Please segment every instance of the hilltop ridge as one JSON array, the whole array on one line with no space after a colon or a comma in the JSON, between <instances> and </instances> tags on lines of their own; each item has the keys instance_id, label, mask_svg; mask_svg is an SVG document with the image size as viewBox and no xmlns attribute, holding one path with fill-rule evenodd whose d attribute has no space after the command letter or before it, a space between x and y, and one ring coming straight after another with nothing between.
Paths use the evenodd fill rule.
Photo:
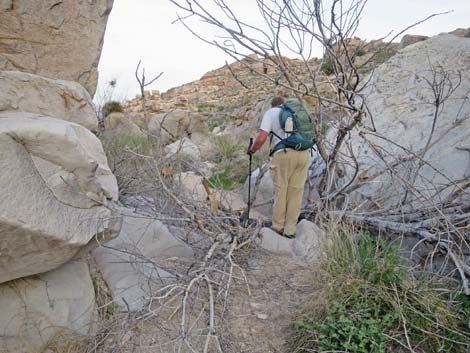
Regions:
<instances>
[{"instance_id":1,"label":"hilltop ridge","mask_svg":"<svg viewBox=\"0 0 470 353\"><path fill-rule=\"evenodd\" d=\"M331 95L335 93L330 81L333 73L327 59L312 58L308 60L283 57L276 67L271 60L254 55L250 55L238 61L210 71L205 74L198 80L172 88L162 93L157 90L145 91L146 112L151 115L162 113L177 109L181 109L201 113L208 117L217 112L228 113L238 127L245 120L253 115L253 110L273 94L288 95L289 90L284 88L288 84L283 77L282 69L291 71L299 78L299 82L291 83L302 89L313 90L312 75L315 74L316 85L323 95ZM367 42L357 38L352 38L348 44L354 54L353 58L356 64L364 72L370 71L374 67L385 61L397 52L399 44L395 43L388 44L380 40ZM137 97L126 102L124 109L131 119L140 119L143 115L141 96ZM305 96L307 104L312 106L316 103L309 97Z\"/></svg>"}]
</instances>

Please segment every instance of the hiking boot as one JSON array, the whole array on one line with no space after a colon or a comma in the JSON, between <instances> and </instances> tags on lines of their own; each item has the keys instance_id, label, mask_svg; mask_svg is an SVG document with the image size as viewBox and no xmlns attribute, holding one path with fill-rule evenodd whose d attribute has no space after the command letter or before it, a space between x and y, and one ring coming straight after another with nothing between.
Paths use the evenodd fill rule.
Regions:
<instances>
[{"instance_id":1,"label":"hiking boot","mask_svg":"<svg viewBox=\"0 0 470 353\"><path fill-rule=\"evenodd\" d=\"M283 231L282 230L278 230L272 227L270 227L270 229L279 235L283 236L281 235L283 235Z\"/></svg>"},{"instance_id":2,"label":"hiking boot","mask_svg":"<svg viewBox=\"0 0 470 353\"><path fill-rule=\"evenodd\" d=\"M282 236L287 238L289 239L293 239L297 236L294 234L290 235L286 233L283 233Z\"/></svg>"}]
</instances>

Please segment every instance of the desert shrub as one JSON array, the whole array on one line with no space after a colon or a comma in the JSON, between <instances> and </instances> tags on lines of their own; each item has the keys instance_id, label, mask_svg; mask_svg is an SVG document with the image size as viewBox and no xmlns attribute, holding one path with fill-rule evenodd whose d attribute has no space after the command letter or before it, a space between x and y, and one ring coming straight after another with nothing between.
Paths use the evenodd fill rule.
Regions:
<instances>
[{"instance_id":1,"label":"desert shrub","mask_svg":"<svg viewBox=\"0 0 470 353\"><path fill-rule=\"evenodd\" d=\"M214 151L210 159L221 167L208 180L211 187L228 190L241 186L245 181L249 171L249 158L246 152L247 145L242 142L243 137L239 138L238 136L230 135L221 135L223 136L218 136L213 139ZM253 154L253 166L255 167L259 161L266 158L262 153ZM248 141L248 137L244 140Z\"/></svg>"},{"instance_id":2,"label":"desert shrub","mask_svg":"<svg viewBox=\"0 0 470 353\"><path fill-rule=\"evenodd\" d=\"M243 152L243 146L239 140L235 136L226 134L227 135L217 136L213 138L214 152L212 158L213 162L220 163L225 161L229 162L235 159L240 156Z\"/></svg>"},{"instance_id":3,"label":"desert shrub","mask_svg":"<svg viewBox=\"0 0 470 353\"><path fill-rule=\"evenodd\" d=\"M208 183L211 188L221 189L225 190L229 190L233 188L235 183L231 176L230 177L231 168L227 166L222 171L214 173L208 180Z\"/></svg>"},{"instance_id":4,"label":"desert shrub","mask_svg":"<svg viewBox=\"0 0 470 353\"><path fill-rule=\"evenodd\" d=\"M355 52L355 55L359 57L362 56L363 56L367 53L366 52L363 48L358 47Z\"/></svg>"},{"instance_id":5,"label":"desert shrub","mask_svg":"<svg viewBox=\"0 0 470 353\"><path fill-rule=\"evenodd\" d=\"M442 291L444 280L424 275L418 276L403 267L396 247L390 246L382 238L371 237L367 232L360 232L356 239L349 231L337 233L327 251L328 255L322 267L325 285L322 291L326 297L324 305L309 305L302 315L293 323L289 345L289 352L303 353L328 351L358 353L375 353L403 351L426 352L467 352L470 346L470 335L468 331L470 303L467 297L451 291ZM451 285L445 282L446 288Z\"/></svg>"},{"instance_id":6,"label":"desert shrub","mask_svg":"<svg viewBox=\"0 0 470 353\"><path fill-rule=\"evenodd\" d=\"M102 109L102 116L105 117L114 112L123 112L123 108L121 103L117 101L110 101L106 103L105 103Z\"/></svg>"},{"instance_id":7,"label":"desert shrub","mask_svg":"<svg viewBox=\"0 0 470 353\"><path fill-rule=\"evenodd\" d=\"M195 102L195 107L198 112L213 112L218 110L218 105L214 104L215 103L201 102L197 102L196 104Z\"/></svg>"},{"instance_id":8,"label":"desert shrub","mask_svg":"<svg viewBox=\"0 0 470 353\"><path fill-rule=\"evenodd\" d=\"M47 344L44 350L45 352L60 353L80 353L87 352L89 347L89 336L77 335L72 333L65 330L57 334L52 337Z\"/></svg>"},{"instance_id":9,"label":"desert shrub","mask_svg":"<svg viewBox=\"0 0 470 353\"><path fill-rule=\"evenodd\" d=\"M146 159L139 158L139 155L149 155L153 153L154 142L146 136L142 135L123 135L107 134L105 133L100 136L107 159L112 172L116 176L121 196L132 191L147 180L153 178L147 174L151 169L146 163Z\"/></svg>"},{"instance_id":10,"label":"desert shrub","mask_svg":"<svg viewBox=\"0 0 470 353\"><path fill-rule=\"evenodd\" d=\"M215 173L208 179L209 185L214 188L222 189L226 190L230 190L242 185L245 181L248 175L249 171L248 167L249 165L248 156L244 155L245 158L240 158L231 162L227 165L221 170ZM256 165L258 161L259 156L255 155L254 154L253 159Z\"/></svg>"},{"instance_id":11,"label":"desert shrub","mask_svg":"<svg viewBox=\"0 0 470 353\"><path fill-rule=\"evenodd\" d=\"M230 119L229 115L225 114L217 113L219 114L213 114L207 121L209 129L212 130L216 127L222 126L227 123Z\"/></svg>"},{"instance_id":12,"label":"desert shrub","mask_svg":"<svg viewBox=\"0 0 470 353\"><path fill-rule=\"evenodd\" d=\"M391 50L382 49L378 51L377 51L374 56L372 60L377 65L381 64L385 62L393 56L396 53Z\"/></svg>"},{"instance_id":13,"label":"desert shrub","mask_svg":"<svg viewBox=\"0 0 470 353\"><path fill-rule=\"evenodd\" d=\"M326 59L321 66L320 70L327 75L331 75L335 73L334 63L332 59Z\"/></svg>"}]
</instances>

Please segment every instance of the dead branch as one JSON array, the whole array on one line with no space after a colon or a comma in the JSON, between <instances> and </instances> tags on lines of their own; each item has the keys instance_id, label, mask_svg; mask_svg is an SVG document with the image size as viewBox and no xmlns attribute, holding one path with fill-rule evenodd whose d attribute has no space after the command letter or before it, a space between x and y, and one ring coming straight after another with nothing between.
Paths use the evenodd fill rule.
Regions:
<instances>
[{"instance_id":1,"label":"dead branch","mask_svg":"<svg viewBox=\"0 0 470 353\"><path fill-rule=\"evenodd\" d=\"M145 69L146 68L142 68L142 73L143 74L139 75L139 69L141 64L141 60L140 59L136 67L135 73L135 77L139 85L140 90L141 94L141 104L142 110L144 114L144 117L147 118L146 101L145 92L145 88L150 85L157 80L163 75L163 72L157 75L150 79L150 81L146 82Z\"/></svg>"}]
</instances>

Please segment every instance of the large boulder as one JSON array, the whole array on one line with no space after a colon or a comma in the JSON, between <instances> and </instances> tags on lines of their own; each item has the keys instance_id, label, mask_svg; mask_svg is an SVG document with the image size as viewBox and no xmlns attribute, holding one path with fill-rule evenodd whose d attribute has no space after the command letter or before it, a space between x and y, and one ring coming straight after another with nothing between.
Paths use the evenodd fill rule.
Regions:
<instances>
[{"instance_id":1,"label":"large boulder","mask_svg":"<svg viewBox=\"0 0 470 353\"><path fill-rule=\"evenodd\" d=\"M42 352L52 338L62 335L86 335L93 332L97 316L94 290L87 263L78 262L70 262L57 269L40 275L19 279L0 285L0 307L2 311L0 317L0 352L26 352L31 353Z\"/></svg>"},{"instance_id":2,"label":"large boulder","mask_svg":"<svg viewBox=\"0 0 470 353\"><path fill-rule=\"evenodd\" d=\"M203 184L204 177L199 175L192 171L184 172L175 175L174 178L175 182L179 184L184 195L189 198L198 202L204 202L207 200L208 196Z\"/></svg>"},{"instance_id":3,"label":"large boulder","mask_svg":"<svg viewBox=\"0 0 470 353\"><path fill-rule=\"evenodd\" d=\"M141 130L138 125L126 117L123 113L118 112L114 112L109 114L105 117L104 123L105 127L105 131L110 133L113 135L117 135L138 136L145 137L145 134Z\"/></svg>"},{"instance_id":4,"label":"large boulder","mask_svg":"<svg viewBox=\"0 0 470 353\"><path fill-rule=\"evenodd\" d=\"M1 0L0 5L0 70L15 70L28 72L51 78L76 81L83 85L92 96L95 91L98 77L97 66L101 51L107 19L112 7L113 0L80 1L70 0L55 1L51 0L41 1L21 0Z\"/></svg>"},{"instance_id":5,"label":"large boulder","mask_svg":"<svg viewBox=\"0 0 470 353\"><path fill-rule=\"evenodd\" d=\"M293 240L280 235L271 229L269 228L262 228L260 232L260 237L258 243L260 247L270 252L282 255L285 255L298 258L308 262L319 262L324 254L325 247L330 243L326 235L316 224L304 219L297 224L296 231L296 236Z\"/></svg>"},{"instance_id":6,"label":"large boulder","mask_svg":"<svg viewBox=\"0 0 470 353\"><path fill-rule=\"evenodd\" d=\"M171 257L193 257L193 250L187 245L173 236L165 225L154 219L126 211L123 219L122 226L119 236L93 251L93 255L97 264L98 268L111 291L116 304L121 311L133 311L142 309L148 302L155 288L170 279L175 278L172 274L159 267L159 262Z\"/></svg>"},{"instance_id":7,"label":"large boulder","mask_svg":"<svg viewBox=\"0 0 470 353\"><path fill-rule=\"evenodd\" d=\"M184 137L180 140L178 140L171 144L165 147L164 150L168 158L169 157L180 154L184 155L190 158L194 161L199 161L201 158L201 152L198 146L188 138Z\"/></svg>"},{"instance_id":8,"label":"large boulder","mask_svg":"<svg viewBox=\"0 0 470 353\"><path fill-rule=\"evenodd\" d=\"M348 200L365 209L381 207L386 208L409 204L414 207L424 207L451 199L454 191L460 193L460 201L470 203L469 191L460 190L458 184L467 182L470 174L470 105L468 101L468 93L470 89L470 39L447 34L434 37L405 48L374 71L368 85L363 91L370 115L364 122L364 126L351 133L351 147L359 167L359 177L355 180L360 184L352 185L356 188ZM353 158L345 160L340 186L348 183L356 172ZM436 89L442 88L441 96L451 95L440 105L436 115L435 96L432 86ZM341 153L348 155L349 151L346 145ZM393 172L388 171L389 167L393 167Z\"/></svg>"},{"instance_id":9,"label":"large boulder","mask_svg":"<svg viewBox=\"0 0 470 353\"><path fill-rule=\"evenodd\" d=\"M106 158L100 142L90 131L77 124L29 113L5 113L0 113L0 206L0 283L14 279L51 270L65 263L97 234L113 234L118 230L119 222L111 210L112 202L118 199L117 183L107 164Z\"/></svg>"},{"instance_id":10,"label":"large boulder","mask_svg":"<svg viewBox=\"0 0 470 353\"><path fill-rule=\"evenodd\" d=\"M69 121L79 124L94 132L98 131L98 120L91 97L85 89L77 82L50 79L33 74L16 71L0 71L0 111L19 111L35 113Z\"/></svg>"},{"instance_id":11,"label":"large boulder","mask_svg":"<svg viewBox=\"0 0 470 353\"><path fill-rule=\"evenodd\" d=\"M155 135L160 136L161 140L164 145L175 141L184 137L190 137L194 133L208 133L208 128L206 122L206 118L201 114L185 110L174 110L169 112L156 115L157 116L152 117L148 125L149 132Z\"/></svg>"}]
</instances>

